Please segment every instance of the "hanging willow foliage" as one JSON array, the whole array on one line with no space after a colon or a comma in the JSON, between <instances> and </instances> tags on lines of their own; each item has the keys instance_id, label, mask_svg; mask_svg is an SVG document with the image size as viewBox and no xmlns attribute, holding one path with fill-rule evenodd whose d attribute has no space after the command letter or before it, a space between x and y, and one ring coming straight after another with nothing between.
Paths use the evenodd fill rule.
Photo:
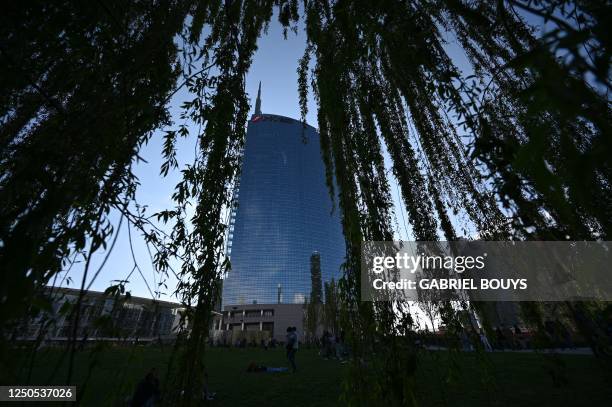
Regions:
<instances>
[{"instance_id":1,"label":"hanging willow foliage","mask_svg":"<svg viewBox=\"0 0 612 407\"><path fill-rule=\"evenodd\" d=\"M0 82L0 288L1 326L24 313L35 292L64 267L71 255L84 252L87 260L113 232L106 216L113 207L142 227L142 218L126 210L137 185L130 166L153 130L165 127L163 176L177 167L175 139L197 132L198 155L183 171L173 197L175 208L158 213L158 220L172 223L170 236L142 229L148 242L156 247L155 263L160 272L167 272L172 257L181 261L177 294L187 308L184 321L190 332L179 339L171 388L185 390L167 395L169 404L196 404L206 372L203 356L211 312L219 294L220 276L229 267L223 255L226 216L239 168L249 106L244 84L259 37L276 11L286 34L302 20L308 43L298 67L301 115L305 120L309 87L318 102L318 125L330 196L338 200L348 250L341 285L342 320L354 357L343 399L350 404L415 404L416 349L410 335L414 325L405 303L360 302L360 245L366 240L393 240L391 178L397 180L414 240L426 241L477 237L492 240L523 239L558 240L609 239L612 223L610 108L604 94L610 90L609 14L604 1L432 0L382 2L314 0L132 2L128 5L20 4L2 15L0 50L3 72ZM182 117L195 124L168 130L167 105L179 78L194 98L182 104ZM598 339L598 327L582 317L596 305L569 305L584 336ZM448 52L446 37L453 37L471 65L472 73L463 73ZM523 18L526 14L548 19L555 29L539 39ZM438 305L448 328L458 325L452 306ZM537 307L525 307L532 321L538 321ZM384 158L388 155L393 176L389 177Z\"/></svg>"},{"instance_id":2,"label":"hanging willow foliage","mask_svg":"<svg viewBox=\"0 0 612 407\"><path fill-rule=\"evenodd\" d=\"M584 81L555 59L553 50L542 48L512 7L515 2L412 2L392 1L374 5L369 2L312 2L306 4L306 27L309 42L303 62L313 53L316 61L312 82L319 106L319 124L328 171L333 171L338 183L348 251L344 294L351 313L348 321L359 356L376 354L354 368L357 372L350 391L354 403L369 397L399 405L414 400L414 352L396 350L410 346L405 336L396 335L403 321L411 321L401 307L392 310L388 304L364 304L359 302L359 250L362 240L389 240L389 191L380 169L382 151L373 134L383 141L391 159L415 239L420 240L456 239L458 234L448 215L464 211L482 239L592 239L608 237L610 217L609 129L610 115L605 101ZM443 36L448 32L454 33L474 68L472 84L464 78L444 48ZM470 157L455 124L447 112L457 115L474 146ZM495 188L490 189L472 160L485 164ZM452 310L443 306L443 318L453 320ZM580 329L589 337L599 336L595 329ZM381 393L372 395L372 383L378 383ZM301 90L303 116L306 104L305 92ZM363 142L362 131L369 132L369 142ZM582 95L579 102L567 100L577 94ZM550 81L551 70L557 88L553 90ZM473 84L487 84L484 92ZM500 208L505 208L510 216L504 216ZM547 99L560 94L564 99ZM391 376L399 381L384 382Z\"/></svg>"},{"instance_id":3,"label":"hanging willow foliage","mask_svg":"<svg viewBox=\"0 0 612 407\"><path fill-rule=\"evenodd\" d=\"M204 26L210 26L210 32L201 46L195 41L191 55L197 55L189 63L201 63L205 68L213 61L216 72L204 75L188 83L189 91L196 96L193 100L184 104L184 115L203 128L198 137L198 156L194 164L183 171L184 175L173 196L178 208L166 216L176 221L166 253L182 253L181 281L176 290L187 309L185 318L190 324L189 334L179 360L179 373L169 388L189 390L166 401L174 405L191 405L202 401L202 385L207 371L202 358L212 318L212 311L218 301L221 276L227 266L227 260L223 260L222 251L227 224L223 221L223 212L231 204L232 186L239 167L249 105L245 92L244 79L252 60L257 38L272 14L272 2L226 2L224 7L215 2L202 2L195 8L192 25L188 29L188 38L198 38ZM187 207L195 201L195 213L189 221L191 228L185 224ZM214 89L211 96L206 93Z\"/></svg>"},{"instance_id":4,"label":"hanging willow foliage","mask_svg":"<svg viewBox=\"0 0 612 407\"><path fill-rule=\"evenodd\" d=\"M173 38L182 28L188 9L180 2L169 2L164 6L144 1L132 1L129 7L80 4L67 2L34 2L6 5L0 18L0 61L2 68L0 79L0 354L3 361L13 321L33 305L38 310L50 307L39 298L32 302L36 292L74 259L74 253L82 253L88 269L92 252L104 246L114 230L107 216L113 207L122 211L135 192L136 182L130 166L138 156L139 149L155 129L168 124L167 97L172 90L179 73L175 64L177 53Z\"/></svg>"}]
</instances>

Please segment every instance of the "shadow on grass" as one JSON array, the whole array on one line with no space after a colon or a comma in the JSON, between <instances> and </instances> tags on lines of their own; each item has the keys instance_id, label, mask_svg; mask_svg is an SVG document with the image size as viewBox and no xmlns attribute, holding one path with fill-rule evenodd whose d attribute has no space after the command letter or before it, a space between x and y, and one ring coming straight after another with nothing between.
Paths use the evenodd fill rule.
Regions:
<instances>
[{"instance_id":1,"label":"shadow on grass","mask_svg":"<svg viewBox=\"0 0 612 407\"><path fill-rule=\"evenodd\" d=\"M601 406L612 405L612 389L594 358L586 355L559 355L560 368L567 377L567 383L555 385L550 373L550 362L545 355L530 353L499 353L489 354L467 353L452 355L445 351L424 352L419 359L416 394L421 406ZM251 363L274 367L287 367L284 349L237 349L214 348L206 350L210 389L217 394L212 406L338 406L346 366L334 360L322 360L314 349L300 349L297 355L298 373L246 373L247 366ZM90 351L84 350L77 355L74 376L78 392L86 378L90 374L86 391L82 400L83 406L108 406L119 405L131 395L136 385L152 367L158 368L162 382L167 381L166 370L172 348L140 347L135 346L126 348L107 348L96 357L97 364L90 369L92 360ZM52 375L62 352L56 348L39 350L33 366L30 383L45 385L64 384L66 370L65 365ZM13 363L15 370L2 380L10 384L24 384L27 372L27 354L23 351L15 351Z\"/></svg>"}]
</instances>

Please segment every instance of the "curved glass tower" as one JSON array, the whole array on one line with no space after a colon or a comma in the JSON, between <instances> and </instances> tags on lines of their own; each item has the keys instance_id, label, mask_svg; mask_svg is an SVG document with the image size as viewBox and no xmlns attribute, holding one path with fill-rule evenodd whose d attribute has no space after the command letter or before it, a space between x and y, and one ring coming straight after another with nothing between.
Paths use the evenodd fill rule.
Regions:
<instances>
[{"instance_id":1,"label":"curved glass tower","mask_svg":"<svg viewBox=\"0 0 612 407\"><path fill-rule=\"evenodd\" d=\"M258 94L255 112L248 125L239 187L235 197L236 206L231 216L228 250L230 254L231 268L223 283L222 306L245 304L303 303L310 294L311 288L310 258L314 252L319 252L322 282L340 278L340 267L344 260L345 246L338 211L332 211L332 203L325 181L325 172L320 150L319 135L315 129L291 118L261 113L261 102Z\"/></svg>"}]
</instances>

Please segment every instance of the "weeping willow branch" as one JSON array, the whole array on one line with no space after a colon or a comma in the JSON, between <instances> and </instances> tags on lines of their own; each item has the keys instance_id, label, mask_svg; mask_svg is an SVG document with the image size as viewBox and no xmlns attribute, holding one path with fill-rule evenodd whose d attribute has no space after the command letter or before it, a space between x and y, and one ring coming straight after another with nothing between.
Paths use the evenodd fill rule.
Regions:
<instances>
[{"instance_id":1,"label":"weeping willow branch","mask_svg":"<svg viewBox=\"0 0 612 407\"><path fill-rule=\"evenodd\" d=\"M340 289L343 324L355 356L345 400L352 404L414 405L416 350L409 333L415 328L406 303L360 302L360 246L363 241L393 239L393 202L389 186L395 177L415 240L471 238L498 239L608 239L612 232L611 116L608 101L585 75L589 73L609 88L609 48L602 1L576 3L574 8L582 23L579 31L564 20L566 3L543 0L536 2L459 0L370 2L321 0L203 1L174 1L164 6L134 0L125 9L99 12L98 6L81 6L72 14L63 11L67 4L48 4L40 11L28 5L12 10L2 21L3 54L12 56L0 94L0 251L0 326L24 312L34 292L62 269L63 260L85 248L87 240L98 235L99 210L106 214L126 189L133 195L136 180L129 167L154 130L170 126L166 103L181 88L193 96L181 106L181 117L194 125L165 131L163 175L178 167L175 149L176 135L198 137L195 162L185 167L172 197L175 207L156 216L173 227L167 235L154 227L144 237L158 249L153 261L161 272L167 270L172 257L181 263L176 293L187 309L182 325L191 329L181 337L174 388L181 390L167 401L175 406L197 404L205 371L205 341L222 274L229 266L223 254L224 222L239 169L249 104L243 87L260 36L276 10L285 35L302 21L307 45L297 67L300 114L305 121L310 88L318 106L317 116L327 185L340 211L347 249ZM539 38L518 11L555 18L558 31L545 38ZM462 72L450 54L446 34L455 38L474 72ZM451 304L440 305L441 317L457 332L462 326ZM587 61L578 50L585 40L598 45ZM577 319L598 308L596 304L572 309ZM596 337L597 327L583 322L581 332L588 337ZM139 215L133 224L142 231L151 222ZM52 101L62 101L63 112L48 108ZM536 322L538 310L526 309ZM176 88L179 72L186 80ZM387 159L394 176L388 176Z\"/></svg>"}]
</instances>

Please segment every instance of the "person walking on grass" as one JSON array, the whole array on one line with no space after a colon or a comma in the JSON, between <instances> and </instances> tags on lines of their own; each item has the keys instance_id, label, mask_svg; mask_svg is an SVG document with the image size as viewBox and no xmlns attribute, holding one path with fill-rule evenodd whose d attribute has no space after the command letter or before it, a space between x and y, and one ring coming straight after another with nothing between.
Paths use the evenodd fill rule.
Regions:
<instances>
[{"instance_id":1,"label":"person walking on grass","mask_svg":"<svg viewBox=\"0 0 612 407\"><path fill-rule=\"evenodd\" d=\"M293 372L295 373L297 369L295 361L295 356L299 346L299 343L297 335L297 329L294 327L287 327L287 343L286 347L287 353L287 357Z\"/></svg>"}]
</instances>

